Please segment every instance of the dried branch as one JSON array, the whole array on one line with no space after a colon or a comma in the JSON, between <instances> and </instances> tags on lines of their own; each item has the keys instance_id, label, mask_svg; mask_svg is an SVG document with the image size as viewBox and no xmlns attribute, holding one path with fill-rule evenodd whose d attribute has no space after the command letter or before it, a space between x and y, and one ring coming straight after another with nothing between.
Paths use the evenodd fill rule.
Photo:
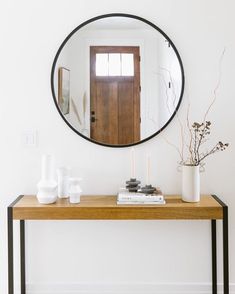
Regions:
<instances>
[{"instance_id":1,"label":"dried branch","mask_svg":"<svg viewBox=\"0 0 235 294\"><path fill-rule=\"evenodd\" d=\"M192 125L189 130L193 133L193 146L192 150L193 156L191 155L189 162L192 165L201 165L202 161L207 157L212 154L216 152L225 150L229 145L230 144L226 143L225 144L220 141L209 151L205 153L200 153L200 151L201 145L207 141L210 134L211 122L209 121L204 122L206 123L202 123L194 122ZM185 164L189 163L186 161L184 161L184 165Z\"/></svg>"},{"instance_id":2,"label":"dried branch","mask_svg":"<svg viewBox=\"0 0 235 294\"><path fill-rule=\"evenodd\" d=\"M213 93L213 97L212 101L209 106L205 113L203 121L204 123L206 120L206 118L211 108L215 102L217 98L217 92L219 88L221 83L222 73L222 62L225 54L226 48L224 48L219 60L219 74L217 83L215 88L214 89Z\"/></svg>"},{"instance_id":3,"label":"dried branch","mask_svg":"<svg viewBox=\"0 0 235 294\"><path fill-rule=\"evenodd\" d=\"M181 159L180 163L183 163L184 161L184 160L179 148L174 144L168 140L165 136L163 136L162 132L161 134L162 138L167 142L167 144L171 145L178 153Z\"/></svg>"},{"instance_id":4,"label":"dried branch","mask_svg":"<svg viewBox=\"0 0 235 294\"><path fill-rule=\"evenodd\" d=\"M183 160L184 154L184 147L185 143L184 132L184 128L182 123L178 114L178 112L177 111L175 115L178 121L180 126L181 140L181 151L178 147L177 149L180 154L180 156ZM172 111L170 109L170 103L169 105L170 98L168 92L168 88L167 83L163 75L159 73L157 73L161 78L163 82L165 88L166 100L166 105L168 110L171 115L172 113ZM176 95L174 86L172 87L173 91L172 92L174 96L174 98L172 101L173 105L175 108L176 110L176 104L175 106L176 100ZM174 84L173 81L170 71L168 69L161 67L161 69L165 71L169 74L170 80L172 85Z\"/></svg>"},{"instance_id":5,"label":"dried branch","mask_svg":"<svg viewBox=\"0 0 235 294\"><path fill-rule=\"evenodd\" d=\"M198 166L196 165L204 166L204 160L209 156L219 151L225 150L229 145L228 143L223 144L220 140L213 148L206 152L201 152L201 148L204 143L207 142L210 134L211 122L206 120L208 114L211 109L217 98L217 92L219 88L221 82L222 72L222 62L225 52L225 48L220 56L219 63L219 76L213 94L212 100L204 115L203 122L201 123L195 122L191 125L190 123L189 114L190 105L188 105L186 121L187 129L189 133L189 142L187 145L185 142L185 136L184 127L176 111L176 116L180 126L181 134L181 150L175 145L164 138L166 142L175 148L179 154L181 159L181 164L188 164ZM177 97L171 73L168 69L164 68L160 68L167 72L169 76L172 87L172 93L174 98L172 101L174 107L176 107L175 102L176 104ZM169 101L171 101L168 93L168 87L166 82L163 76L159 74L163 80L165 88L167 109L171 114L170 108ZM189 154L185 160L184 155L184 146L186 146L188 150Z\"/></svg>"},{"instance_id":6,"label":"dried branch","mask_svg":"<svg viewBox=\"0 0 235 294\"><path fill-rule=\"evenodd\" d=\"M190 127L189 116L190 104L188 104L187 115L186 119L187 121L187 127L189 131L189 145L187 145L190 155L191 162L192 164L193 153L192 144L193 140L193 136L192 131Z\"/></svg>"},{"instance_id":7,"label":"dried branch","mask_svg":"<svg viewBox=\"0 0 235 294\"><path fill-rule=\"evenodd\" d=\"M205 154L200 158L199 163L200 165L200 162L204 160L204 159L210 155L211 155L219 151L224 151L229 145L230 144L226 143L225 144L220 141L220 142L217 143L210 151Z\"/></svg>"},{"instance_id":8,"label":"dried branch","mask_svg":"<svg viewBox=\"0 0 235 294\"><path fill-rule=\"evenodd\" d=\"M169 102L169 98L170 98L168 94L168 88L167 83L163 75L159 73L156 74L159 75L160 79L161 78L164 85L166 98L166 104L169 114L171 114L170 106Z\"/></svg>"}]
</instances>

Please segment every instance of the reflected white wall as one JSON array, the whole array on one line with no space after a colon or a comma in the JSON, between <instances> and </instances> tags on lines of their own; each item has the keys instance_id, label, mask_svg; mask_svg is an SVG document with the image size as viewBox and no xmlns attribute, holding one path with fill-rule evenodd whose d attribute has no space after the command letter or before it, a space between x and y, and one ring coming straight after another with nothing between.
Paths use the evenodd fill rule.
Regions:
<instances>
[{"instance_id":1,"label":"reflected white wall","mask_svg":"<svg viewBox=\"0 0 235 294\"><path fill-rule=\"evenodd\" d=\"M179 62L174 50L167 40L162 38L163 39L159 39L158 46L159 58L160 62L159 67L159 85L160 85L159 89L161 98L159 102L159 122L162 127L168 121L175 109L179 101L182 86L181 71Z\"/></svg>"}]
</instances>

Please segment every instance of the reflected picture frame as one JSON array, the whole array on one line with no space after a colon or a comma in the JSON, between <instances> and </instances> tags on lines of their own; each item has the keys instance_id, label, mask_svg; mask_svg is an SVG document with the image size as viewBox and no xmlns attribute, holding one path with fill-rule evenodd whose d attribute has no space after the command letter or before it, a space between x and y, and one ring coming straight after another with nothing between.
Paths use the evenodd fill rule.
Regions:
<instances>
[{"instance_id":1,"label":"reflected picture frame","mask_svg":"<svg viewBox=\"0 0 235 294\"><path fill-rule=\"evenodd\" d=\"M59 67L58 72L58 104L61 111L63 115L65 115L69 114L70 102L70 70L68 69L63 67Z\"/></svg>"}]
</instances>

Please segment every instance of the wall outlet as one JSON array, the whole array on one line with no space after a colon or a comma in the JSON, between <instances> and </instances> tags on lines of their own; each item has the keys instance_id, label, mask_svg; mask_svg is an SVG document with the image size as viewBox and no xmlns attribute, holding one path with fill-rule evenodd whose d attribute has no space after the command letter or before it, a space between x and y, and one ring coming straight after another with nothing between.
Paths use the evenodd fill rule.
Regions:
<instances>
[{"instance_id":1,"label":"wall outlet","mask_svg":"<svg viewBox=\"0 0 235 294\"><path fill-rule=\"evenodd\" d=\"M38 132L35 130L26 130L22 132L21 138L22 146L25 147L37 147L38 145Z\"/></svg>"}]
</instances>

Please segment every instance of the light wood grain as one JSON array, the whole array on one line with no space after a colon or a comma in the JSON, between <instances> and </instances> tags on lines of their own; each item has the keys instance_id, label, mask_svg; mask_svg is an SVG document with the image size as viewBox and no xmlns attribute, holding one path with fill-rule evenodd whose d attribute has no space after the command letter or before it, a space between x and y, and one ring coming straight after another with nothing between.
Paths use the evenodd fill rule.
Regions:
<instances>
[{"instance_id":1,"label":"light wood grain","mask_svg":"<svg viewBox=\"0 0 235 294\"><path fill-rule=\"evenodd\" d=\"M212 196L208 195L201 196L201 201L198 203L187 203L182 201L180 195L171 195L165 196L166 204L157 206L155 205L116 205L116 196L91 196L82 196L80 204L70 204L68 199L58 199L56 203L47 205L40 204L35 196L23 196L18 203L13 206L13 218L16 219L41 220L76 220L130 220L134 220L139 219L143 220L172 219L222 219L223 215L223 211L222 207Z\"/></svg>"}]
</instances>

